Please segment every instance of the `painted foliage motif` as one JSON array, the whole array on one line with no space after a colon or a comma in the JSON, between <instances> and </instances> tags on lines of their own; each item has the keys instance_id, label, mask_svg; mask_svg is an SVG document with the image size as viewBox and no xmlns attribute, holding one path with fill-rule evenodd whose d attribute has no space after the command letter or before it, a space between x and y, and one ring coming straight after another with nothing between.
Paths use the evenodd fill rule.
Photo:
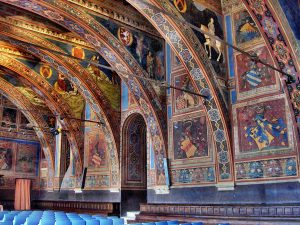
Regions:
<instances>
[{"instance_id":1,"label":"painted foliage motif","mask_svg":"<svg viewBox=\"0 0 300 225\"><path fill-rule=\"evenodd\" d=\"M174 95L175 105L174 109L175 113L185 112L195 108L199 106L200 104L200 98L195 95L189 93L174 89L173 95ZM174 86L180 88L194 92L196 92L195 91L191 82L190 78L185 74L185 75L174 76Z\"/></svg>"},{"instance_id":2,"label":"painted foliage motif","mask_svg":"<svg viewBox=\"0 0 300 225\"><path fill-rule=\"evenodd\" d=\"M188 184L193 185L197 185L205 183L214 182L215 180L215 175L214 168L212 167L200 167L200 168L180 169L176 169L178 170L173 169L171 172L171 177L172 185L178 186L179 185Z\"/></svg>"},{"instance_id":3,"label":"painted foliage motif","mask_svg":"<svg viewBox=\"0 0 300 225\"><path fill-rule=\"evenodd\" d=\"M89 151L88 158L88 164L89 168L96 169L107 165L107 154L106 149L107 149L105 137L104 133L98 129L96 130L88 133L88 153Z\"/></svg>"},{"instance_id":4,"label":"painted foliage motif","mask_svg":"<svg viewBox=\"0 0 300 225\"><path fill-rule=\"evenodd\" d=\"M237 109L237 114L239 141L239 151L242 153L280 149L289 147L289 143L287 121L285 109L285 100L283 99L270 100L272 101L263 102L250 106L245 106Z\"/></svg>"},{"instance_id":5,"label":"painted foliage motif","mask_svg":"<svg viewBox=\"0 0 300 225\"><path fill-rule=\"evenodd\" d=\"M26 173L30 173L35 174L36 172L37 167L38 163L39 148L38 145L28 144L19 143L18 145L16 159L16 172Z\"/></svg>"},{"instance_id":6,"label":"painted foliage motif","mask_svg":"<svg viewBox=\"0 0 300 225\"><path fill-rule=\"evenodd\" d=\"M249 44L261 39L261 36L258 28L253 20L247 10L243 10L243 11L238 12L233 15L234 27L234 31L235 43L238 45L242 45L247 43Z\"/></svg>"},{"instance_id":7,"label":"painted foliage motif","mask_svg":"<svg viewBox=\"0 0 300 225\"><path fill-rule=\"evenodd\" d=\"M185 120L177 121L173 122L173 137L174 155L174 159L190 159L198 157L208 156L208 148L207 125L205 116L201 116L203 117L198 117Z\"/></svg>"},{"instance_id":8,"label":"painted foliage motif","mask_svg":"<svg viewBox=\"0 0 300 225\"><path fill-rule=\"evenodd\" d=\"M279 159L274 159L258 161L239 163L236 164L236 176L238 180L253 179L264 178L281 177L292 176L296 176L298 172L297 169L297 163L295 159L296 158L281 158Z\"/></svg>"},{"instance_id":9,"label":"painted foliage motif","mask_svg":"<svg viewBox=\"0 0 300 225\"><path fill-rule=\"evenodd\" d=\"M236 65L238 84L238 89L239 93L246 93L244 92L252 93L265 91L269 90L270 91L275 91L276 79L276 75L275 71L269 68L262 64L255 62L248 57L243 54L238 54L236 57L236 61L237 67ZM266 46L261 46L255 50L248 53L255 54L261 59L270 64L273 63L270 55L268 50Z\"/></svg>"}]
</instances>

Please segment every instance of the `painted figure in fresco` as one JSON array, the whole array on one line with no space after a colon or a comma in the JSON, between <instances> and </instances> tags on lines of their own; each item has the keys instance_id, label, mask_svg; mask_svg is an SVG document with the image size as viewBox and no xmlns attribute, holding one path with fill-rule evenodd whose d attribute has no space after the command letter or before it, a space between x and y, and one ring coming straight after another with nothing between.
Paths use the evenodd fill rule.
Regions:
<instances>
[{"instance_id":1,"label":"painted figure in fresco","mask_svg":"<svg viewBox=\"0 0 300 225\"><path fill-rule=\"evenodd\" d=\"M204 34L205 39L205 43L204 44L205 50L209 57L209 59L213 59L212 58L211 48L214 48L216 51L218 55L217 59L218 63L220 59L223 52L223 47L222 42L208 35ZM215 31L214 20L215 19L211 18L209 24L208 22L208 26L206 26L202 24L200 25L200 29L205 32L207 32L212 35L214 36L215 35ZM207 47L208 45L208 49L207 51Z\"/></svg>"},{"instance_id":2,"label":"painted figure in fresco","mask_svg":"<svg viewBox=\"0 0 300 225\"><path fill-rule=\"evenodd\" d=\"M155 68L156 79L159 80L164 80L164 68L161 58L157 55L156 54L155 60L156 70Z\"/></svg>"},{"instance_id":3,"label":"painted figure in fresco","mask_svg":"<svg viewBox=\"0 0 300 225\"><path fill-rule=\"evenodd\" d=\"M137 40L136 47L136 54L138 58L139 63L142 63L143 57L143 53L144 43L143 45L144 38L141 34L141 36L136 36L135 34L136 42Z\"/></svg>"},{"instance_id":4,"label":"painted figure in fresco","mask_svg":"<svg viewBox=\"0 0 300 225\"><path fill-rule=\"evenodd\" d=\"M2 126L6 127L10 127L12 123L11 117L10 116L8 112L5 112L2 119Z\"/></svg>"},{"instance_id":5,"label":"painted figure in fresco","mask_svg":"<svg viewBox=\"0 0 300 225\"><path fill-rule=\"evenodd\" d=\"M280 140L282 146L286 146L287 142L287 127L282 118L276 119L278 118L274 118L270 122L266 117L265 119L265 114L266 110L270 110L272 108L269 106L265 106L261 105L259 106L255 106L254 109L256 113L255 117L253 119L257 125L253 126L245 127L245 131L246 131L245 137L247 138L250 145L255 144L256 144L259 150L262 150L270 146L273 140L276 138Z\"/></svg>"},{"instance_id":6,"label":"painted figure in fresco","mask_svg":"<svg viewBox=\"0 0 300 225\"><path fill-rule=\"evenodd\" d=\"M152 52L150 51L148 51L147 58L146 57L147 67L147 71L150 78L154 78L154 57L152 56Z\"/></svg>"},{"instance_id":7,"label":"painted figure in fresco","mask_svg":"<svg viewBox=\"0 0 300 225\"><path fill-rule=\"evenodd\" d=\"M107 81L105 82L111 83L110 79L105 75L105 73L94 64L93 63L89 63L87 67L87 70L92 74L93 78L96 82L103 81ZM99 61L99 55L93 55L90 61L96 63L100 62Z\"/></svg>"},{"instance_id":8,"label":"painted figure in fresco","mask_svg":"<svg viewBox=\"0 0 300 225\"><path fill-rule=\"evenodd\" d=\"M11 169L12 165L12 150L10 149L0 148L0 170L7 170Z\"/></svg>"},{"instance_id":9,"label":"painted figure in fresco","mask_svg":"<svg viewBox=\"0 0 300 225\"><path fill-rule=\"evenodd\" d=\"M63 94L67 92L67 84L65 80L65 78L63 74L59 73L58 76L58 78L54 85L54 88L58 93Z\"/></svg>"},{"instance_id":10,"label":"painted figure in fresco","mask_svg":"<svg viewBox=\"0 0 300 225\"><path fill-rule=\"evenodd\" d=\"M4 127L14 128L16 127L15 122L16 124L16 110L14 109L6 108L3 110L3 114L2 123L1 125Z\"/></svg>"},{"instance_id":11,"label":"painted figure in fresco","mask_svg":"<svg viewBox=\"0 0 300 225\"><path fill-rule=\"evenodd\" d=\"M76 87L68 81L65 78L63 74L59 73L57 81L54 84L54 88L57 92L63 96L63 97L67 102L71 108L76 118L80 118L81 117L84 106L84 99L79 93L77 87Z\"/></svg>"},{"instance_id":12,"label":"painted figure in fresco","mask_svg":"<svg viewBox=\"0 0 300 225\"><path fill-rule=\"evenodd\" d=\"M181 110L196 106L198 104L197 99L197 97L186 92L182 92L176 99L176 109ZM189 90L193 89L191 87L190 80L188 76L187 75L184 79L182 86L183 89Z\"/></svg>"},{"instance_id":13,"label":"painted figure in fresco","mask_svg":"<svg viewBox=\"0 0 300 225\"><path fill-rule=\"evenodd\" d=\"M215 31L214 20L213 18L210 18L210 22L208 24L208 30L211 35L215 35Z\"/></svg>"}]
</instances>

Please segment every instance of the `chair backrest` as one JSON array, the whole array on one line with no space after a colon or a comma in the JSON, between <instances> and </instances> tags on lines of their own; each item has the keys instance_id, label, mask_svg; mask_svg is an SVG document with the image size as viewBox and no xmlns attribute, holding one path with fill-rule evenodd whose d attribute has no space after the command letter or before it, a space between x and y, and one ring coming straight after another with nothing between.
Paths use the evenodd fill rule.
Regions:
<instances>
[{"instance_id":1,"label":"chair backrest","mask_svg":"<svg viewBox=\"0 0 300 225\"><path fill-rule=\"evenodd\" d=\"M167 224L170 225L175 225L179 224L179 221L175 220L173 221L167 221Z\"/></svg>"},{"instance_id":2,"label":"chair backrest","mask_svg":"<svg viewBox=\"0 0 300 225\"><path fill-rule=\"evenodd\" d=\"M156 225L155 222L145 222L147 223L142 223L142 225Z\"/></svg>"},{"instance_id":3,"label":"chair backrest","mask_svg":"<svg viewBox=\"0 0 300 225\"><path fill-rule=\"evenodd\" d=\"M3 218L3 222L8 221L13 221L15 216L15 214L9 213L7 214L5 214Z\"/></svg>"},{"instance_id":4,"label":"chair backrest","mask_svg":"<svg viewBox=\"0 0 300 225\"><path fill-rule=\"evenodd\" d=\"M156 225L167 225L169 224L165 221L158 221L160 222L155 222Z\"/></svg>"},{"instance_id":5,"label":"chair backrest","mask_svg":"<svg viewBox=\"0 0 300 225\"><path fill-rule=\"evenodd\" d=\"M122 218L116 218L118 219L113 219L113 225L123 225L124 223L124 219Z\"/></svg>"},{"instance_id":6,"label":"chair backrest","mask_svg":"<svg viewBox=\"0 0 300 225\"><path fill-rule=\"evenodd\" d=\"M100 225L113 225L113 220L109 219L99 219L100 223Z\"/></svg>"},{"instance_id":7,"label":"chair backrest","mask_svg":"<svg viewBox=\"0 0 300 225\"><path fill-rule=\"evenodd\" d=\"M72 225L86 225L86 221L81 218L82 219L71 219L71 221Z\"/></svg>"},{"instance_id":8,"label":"chair backrest","mask_svg":"<svg viewBox=\"0 0 300 225\"><path fill-rule=\"evenodd\" d=\"M91 220L86 220L86 225L100 225L100 224L99 220L95 219L89 219Z\"/></svg>"},{"instance_id":9,"label":"chair backrest","mask_svg":"<svg viewBox=\"0 0 300 225\"><path fill-rule=\"evenodd\" d=\"M192 225L204 225L203 222L192 222Z\"/></svg>"},{"instance_id":10,"label":"chair backrest","mask_svg":"<svg viewBox=\"0 0 300 225\"><path fill-rule=\"evenodd\" d=\"M68 219L60 219L55 221L55 225L72 225L71 221Z\"/></svg>"},{"instance_id":11,"label":"chair backrest","mask_svg":"<svg viewBox=\"0 0 300 225\"><path fill-rule=\"evenodd\" d=\"M3 221L5 222L0 222L0 225L13 225L13 221Z\"/></svg>"}]
</instances>

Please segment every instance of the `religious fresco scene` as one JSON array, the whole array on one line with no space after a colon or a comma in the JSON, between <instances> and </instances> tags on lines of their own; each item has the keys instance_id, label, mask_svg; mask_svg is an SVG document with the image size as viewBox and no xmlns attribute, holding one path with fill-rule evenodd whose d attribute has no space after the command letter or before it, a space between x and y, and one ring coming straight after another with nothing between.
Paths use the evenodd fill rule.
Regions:
<instances>
[{"instance_id":1,"label":"religious fresco scene","mask_svg":"<svg viewBox=\"0 0 300 225\"><path fill-rule=\"evenodd\" d=\"M299 45L300 2L295 0L238 1L234 0L18 0L0 0L0 220L7 225L36 225L101 225L105 224L116 225L132 224L139 225L300 225L300 166L299 162L300 138L300 53Z\"/></svg>"}]
</instances>

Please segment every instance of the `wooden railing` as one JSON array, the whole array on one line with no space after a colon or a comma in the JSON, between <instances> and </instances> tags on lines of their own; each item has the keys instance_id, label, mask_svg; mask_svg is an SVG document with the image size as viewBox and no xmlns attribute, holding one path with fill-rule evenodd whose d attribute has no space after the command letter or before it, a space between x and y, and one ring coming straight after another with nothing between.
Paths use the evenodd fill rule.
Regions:
<instances>
[{"instance_id":1,"label":"wooden railing","mask_svg":"<svg viewBox=\"0 0 300 225\"><path fill-rule=\"evenodd\" d=\"M38 200L40 201L33 201L32 204L32 209L40 209L45 210L49 209L54 210L58 210L68 212L86 213L91 214L113 215L118 215L119 213L119 204L117 203L111 203L93 202L71 201L42 201Z\"/></svg>"}]
</instances>

